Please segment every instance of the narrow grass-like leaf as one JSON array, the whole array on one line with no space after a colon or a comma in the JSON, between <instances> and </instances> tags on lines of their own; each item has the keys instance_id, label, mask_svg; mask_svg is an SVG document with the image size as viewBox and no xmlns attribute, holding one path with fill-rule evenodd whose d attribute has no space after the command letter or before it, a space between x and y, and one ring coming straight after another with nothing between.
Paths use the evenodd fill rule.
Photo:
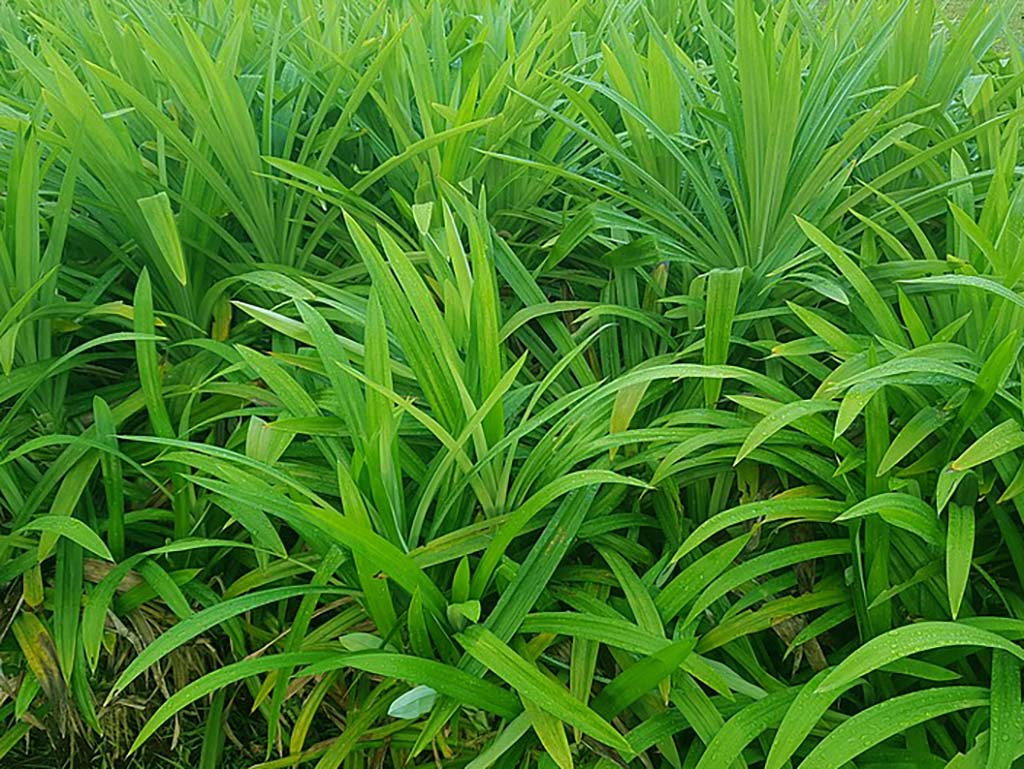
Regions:
<instances>
[{"instance_id":1,"label":"narrow grass-like leaf","mask_svg":"<svg viewBox=\"0 0 1024 769\"><path fill-rule=\"evenodd\" d=\"M1008 420L993 428L980 437L958 457L951 464L952 469L956 471L963 471L992 460L1016 449L1024 445L1024 430L1016 420Z\"/></svg>"},{"instance_id":2,"label":"narrow grass-like leaf","mask_svg":"<svg viewBox=\"0 0 1024 769\"><path fill-rule=\"evenodd\" d=\"M858 713L829 733L808 755L799 765L797 769L839 769L868 749L882 742L891 736L943 714L959 710L986 706L989 701L987 688L963 686L924 690L895 697Z\"/></svg>"},{"instance_id":3,"label":"narrow grass-like leaf","mask_svg":"<svg viewBox=\"0 0 1024 769\"><path fill-rule=\"evenodd\" d=\"M834 690L891 662L924 651L951 646L978 646L1004 650L1024 661L1024 650L1015 644L992 632L967 625L951 622L925 621L894 629L869 641L857 649L839 664L819 686L817 691L822 692Z\"/></svg>"},{"instance_id":4,"label":"narrow grass-like leaf","mask_svg":"<svg viewBox=\"0 0 1024 769\"><path fill-rule=\"evenodd\" d=\"M35 518L21 527L20 531L41 531L67 538L94 554L109 561L115 560L109 550L100 537L83 522L71 517L58 515L46 515Z\"/></svg>"},{"instance_id":5,"label":"narrow grass-like leaf","mask_svg":"<svg viewBox=\"0 0 1024 769\"><path fill-rule=\"evenodd\" d=\"M138 199L138 205L160 250L162 256L171 273L183 287L187 282L187 271L181 242L167 192L161 192L155 195Z\"/></svg>"},{"instance_id":6,"label":"narrow grass-like leaf","mask_svg":"<svg viewBox=\"0 0 1024 769\"><path fill-rule=\"evenodd\" d=\"M607 745L626 753L630 753L630 747L625 738L591 709L581 705L566 689L542 675L486 628L478 625L466 629L458 638L471 655L516 689L522 696L531 700L548 712Z\"/></svg>"},{"instance_id":7,"label":"narrow grass-like leaf","mask_svg":"<svg viewBox=\"0 0 1024 769\"><path fill-rule=\"evenodd\" d=\"M946 539L946 572L947 592L952 619L957 619L968 582L972 563L975 541L975 513L973 508L954 503L949 506Z\"/></svg>"}]
</instances>

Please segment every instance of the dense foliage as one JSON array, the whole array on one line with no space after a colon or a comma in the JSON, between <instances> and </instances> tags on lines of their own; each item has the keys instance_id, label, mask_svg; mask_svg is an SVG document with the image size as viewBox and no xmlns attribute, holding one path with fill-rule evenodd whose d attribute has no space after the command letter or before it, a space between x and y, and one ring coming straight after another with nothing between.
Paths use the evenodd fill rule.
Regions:
<instances>
[{"instance_id":1,"label":"dense foliage","mask_svg":"<svg viewBox=\"0 0 1024 769\"><path fill-rule=\"evenodd\" d=\"M172 766L548 768L1009 769L1024 752L1021 670L1024 653L1024 413L1024 184L1021 180L1024 62L1010 26L1014 2L975 2L955 24L930 0L508 0L175 0L16 0L0 9L0 765Z\"/></svg>"}]
</instances>

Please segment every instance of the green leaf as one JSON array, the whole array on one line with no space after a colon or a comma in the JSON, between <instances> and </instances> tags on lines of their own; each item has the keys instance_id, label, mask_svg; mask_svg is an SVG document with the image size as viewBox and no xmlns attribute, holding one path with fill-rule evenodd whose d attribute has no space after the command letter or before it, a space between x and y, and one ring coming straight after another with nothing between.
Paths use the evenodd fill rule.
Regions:
<instances>
[{"instance_id":1,"label":"green leaf","mask_svg":"<svg viewBox=\"0 0 1024 769\"><path fill-rule=\"evenodd\" d=\"M773 693L745 707L738 713L727 721L711 740L695 769L708 769L731 766L735 760L740 758L743 750L761 734L779 722L784 710L796 696L796 692L786 690Z\"/></svg>"},{"instance_id":2,"label":"green leaf","mask_svg":"<svg viewBox=\"0 0 1024 769\"><path fill-rule=\"evenodd\" d=\"M1004 650L1024 661L1024 650L995 633L956 622L924 621L891 630L870 640L855 650L834 669L819 686L817 691L824 692L841 688L852 681L903 657L938 648L953 646L977 646Z\"/></svg>"},{"instance_id":3,"label":"green leaf","mask_svg":"<svg viewBox=\"0 0 1024 769\"><path fill-rule=\"evenodd\" d=\"M973 508L954 503L949 506L948 514L949 519L946 537L946 573L947 591L952 618L955 620L958 616L969 578L975 542L975 514Z\"/></svg>"},{"instance_id":4,"label":"green leaf","mask_svg":"<svg viewBox=\"0 0 1024 769\"><path fill-rule=\"evenodd\" d=\"M129 752L134 753L169 719L194 702L219 689L250 677L284 668L294 667L319 661L331 653L322 651L308 651L251 658L227 665L207 674L176 691L162 703L144 725L133 742Z\"/></svg>"},{"instance_id":5,"label":"green leaf","mask_svg":"<svg viewBox=\"0 0 1024 769\"><path fill-rule=\"evenodd\" d=\"M631 665L607 684L593 701L592 707L595 712L606 718L613 718L639 699L653 690L663 681L670 678L680 667L693 650L696 643L694 639L684 639L675 642Z\"/></svg>"},{"instance_id":6,"label":"green leaf","mask_svg":"<svg viewBox=\"0 0 1024 769\"><path fill-rule=\"evenodd\" d=\"M450 604L447 608L447 616L452 625L459 629L465 626L466 622L475 623L479 621L481 613L481 603L477 600L471 600L460 603Z\"/></svg>"},{"instance_id":7,"label":"green leaf","mask_svg":"<svg viewBox=\"0 0 1024 769\"><path fill-rule=\"evenodd\" d=\"M21 527L18 531L40 531L66 538L76 543L86 550L108 561L115 560L106 545L99 536L83 522L72 517L60 515L44 515L35 518Z\"/></svg>"},{"instance_id":8,"label":"green leaf","mask_svg":"<svg viewBox=\"0 0 1024 769\"><path fill-rule=\"evenodd\" d=\"M993 659L990 689L990 725L988 754L984 769L1010 769L1020 750L1021 696L1021 661L1009 654L998 650L993 652Z\"/></svg>"},{"instance_id":9,"label":"green leaf","mask_svg":"<svg viewBox=\"0 0 1024 769\"><path fill-rule=\"evenodd\" d=\"M917 725L951 712L968 708L983 707L989 703L987 688L962 686L929 689L895 697L858 713L842 723L820 741L796 769L839 769L872 747Z\"/></svg>"},{"instance_id":10,"label":"green leaf","mask_svg":"<svg viewBox=\"0 0 1024 769\"><path fill-rule=\"evenodd\" d=\"M915 285L931 285L956 288L961 287L977 288L1007 300L1019 306L1024 307L1024 298L1001 284L989 278L969 275L940 275L900 281L905 284Z\"/></svg>"},{"instance_id":11,"label":"green leaf","mask_svg":"<svg viewBox=\"0 0 1024 769\"><path fill-rule=\"evenodd\" d=\"M523 698L531 700L549 713L597 740L626 754L632 751L626 739L591 709L583 705L570 694L567 689L541 674L535 667L518 655L491 632L482 626L475 625L468 628L457 638L467 652L514 688Z\"/></svg>"},{"instance_id":12,"label":"green leaf","mask_svg":"<svg viewBox=\"0 0 1024 769\"><path fill-rule=\"evenodd\" d=\"M482 751L467 765L466 769L489 769L505 753L510 749L525 735L532 725L529 714L523 712L509 723L500 731L486 748Z\"/></svg>"},{"instance_id":13,"label":"green leaf","mask_svg":"<svg viewBox=\"0 0 1024 769\"><path fill-rule=\"evenodd\" d=\"M1024 430L1016 420L1010 419L992 428L979 438L958 457L951 464L952 469L956 471L967 470L978 465L996 458L1024 446Z\"/></svg>"},{"instance_id":14,"label":"green leaf","mask_svg":"<svg viewBox=\"0 0 1024 769\"><path fill-rule=\"evenodd\" d=\"M781 769L794 755L801 745L834 702L848 689L861 680L857 678L841 687L822 692L818 690L819 686L828 675L828 671L822 671L817 674L801 688L783 716L770 748L765 764L765 769Z\"/></svg>"},{"instance_id":15,"label":"green leaf","mask_svg":"<svg viewBox=\"0 0 1024 769\"><path fill-rule=\"evenodd\" d=\"M706 281L707 288L705 318L704 361L705 365L723 364L727 362L733 325L737 307L737 302L743 274L743 269L722 270L718 269L708 273ZM722 385L722 380L716 378L704 380L705 402L710 408L718 399Z\"/></svg>"},{"instance_id":16,"label":"green leaf","mask_svg":"<svg viewBox=\"0 0 1024 769\"><path fill-rule=\"evenodd\" d=\"M737 465L747 457L753 451L780 430L805 417L827 411L836 410L836 405L829 401L809 400L781 404L772 412L764 417L753 427L737 453L732 465Z\"/></svg>"},{"instance_id":17,"label":"green leaf","mask_svg":"<svg viewBox=\"0 0 1024 769\"><path fill-rule=\"evenodd\" d=\"M922 500L908 494L897 492L887 492L870 497L854 505L835 519L836 522L852 520L876 514L888 523L918 535L925 541L936 547L940 547L947 541L934 509Z\"/></svg>"},{"instance_id":18,"label":"green leaf","mask_svg":"<svg viewBox=\"0 0 1024 769\"><path fill-rule=\"evenodd\" d=\"M878 329L890 341L901 343L905 342L905 334L890 306L883 299L878 290L861 269L824 233L808 221L798 218L797 223L809 240L821 249L832 261L857 292Z\"/></svg>"},{"instance_id":19,"label":"green leaf","mask_svg":"<svg viewBox=\"0 0 1024 769\"><path fill-rule=\"evenodd\" d=\"M298 677L315 676L342 668L349 668L392 679L400 679L415 684L429 687L452 701L488 711L506 719L515 717L522 710L515 695L491 682L447 664L431 659L426 659L385 651L370 650L347 654L335 654L310 664L297 673Z\"/></svg>"},{"instance_id":20,"label":"green leaf","mask_svg":"<svg viewBox=\"0 0 1024 769\"><path fill-rule=\"evenodd\" d=\"M927 438L931 435L950 419L951 414L944 409L933 407L925 407L916 413L904 426L892 441L879 464L877 475L884 475L909 454Z\"/></svg>"},{"instance_id":21,"label":"green leaf","mask_svg":"<svg viewBox=\"0 0 1024 769\"><path fill-rule=\"evenodd\" d=\"M232 598L208 607L175 624L143 649L124 669L111 690L111 696L122 690L151 666L193 638L235 616L265 605L312 593L320 594L327 593L336 594L350 591L324 586L292 586L265 590Z\"/></svg>"},{"instance_id":22,"label":"green leaf","mask_svg":"<svg viewBox=\"0 0 1024 769\"><path fill-rule=\"evenodd\" d=\"M154 432L161 437L170 438L175 434L163 399L160 368L156 345L152 337L143 339L141 335L152 335L155 328L152 291L148 271L144 268L138 279L134 296L134 329L140 336L136 344L136 354L141 388L145 397L146 407L153 425Z\"/></svg>"},{"instance_id":23,"label":"green leaf","mask_svg":"<svg viewBox=\"0 0 1024 769\"><path fill-rule=\"evenodd\" d=\"M559 769L573 769L574 764L570 747L563 723L527 697L522 697L525 711L536 734L547 754L554 762Z\"/></svg>"},{"instance_id":24,"label":"green leaf","mask_svg":"<svg viewBox=\"0 0 1024 769\"><path fill-rule=\"evenodd\" d=\"M152 196L140 198L136 202L140 209L167 267L182 286L187 284L187 270L181 242L168 195L163 191Z\"/></svg>"}]
</instances>

